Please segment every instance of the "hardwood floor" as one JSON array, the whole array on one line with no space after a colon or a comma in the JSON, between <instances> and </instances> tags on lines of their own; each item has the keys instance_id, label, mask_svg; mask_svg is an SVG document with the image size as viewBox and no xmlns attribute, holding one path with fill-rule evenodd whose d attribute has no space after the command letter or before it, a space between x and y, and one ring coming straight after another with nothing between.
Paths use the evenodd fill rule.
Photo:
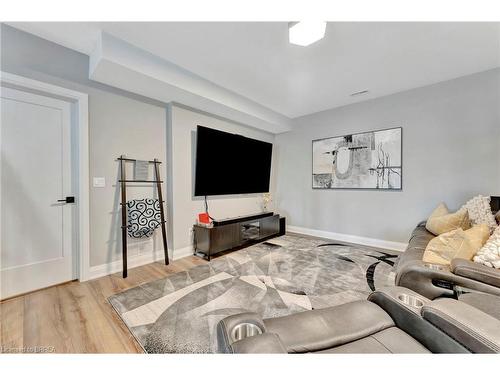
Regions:
<instances>
[{"instance_id":1,"label":"hardwood floor","mask_svg":"<svg viewBox=\"0 0 500 375\"><path fill-rule=\"evenodd\" d=\"M108 297L123 290L179 272L206 262L198 257L191 256L172 262L168 267L161 263L154 263L128 270L130 275L124 280L119 273L82 283L76 281L52 287L7 300L0 304L0 352L16 352L27 347L29 351L39 347L42 351L62 353L143 353L142 349L108 302Z\"/></svg>"}]
</instances>

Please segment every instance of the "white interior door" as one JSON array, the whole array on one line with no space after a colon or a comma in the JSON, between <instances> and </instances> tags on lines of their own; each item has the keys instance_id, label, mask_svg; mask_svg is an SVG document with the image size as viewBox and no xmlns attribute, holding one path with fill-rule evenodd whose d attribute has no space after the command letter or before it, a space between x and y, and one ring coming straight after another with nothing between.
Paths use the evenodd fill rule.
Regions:
<instances>
[{"instance_id":1,"label":"white interior door","mask_svg":"<svg viewBox=\"0 0 500 375\"><path fill-rule=\"evenodd\" d=\"M72 176L71 123L71 104L66 101L9 88L1 87L1 119L0 138L1 142L0 171L0 201L1 299L35 290L71 280L75 278L75 269L73 261L77 257L73 253L75 248L74 231L77 227L74 223L75 203L57 202L64 198L74 196Z\"/></svg>"}]
</instances>

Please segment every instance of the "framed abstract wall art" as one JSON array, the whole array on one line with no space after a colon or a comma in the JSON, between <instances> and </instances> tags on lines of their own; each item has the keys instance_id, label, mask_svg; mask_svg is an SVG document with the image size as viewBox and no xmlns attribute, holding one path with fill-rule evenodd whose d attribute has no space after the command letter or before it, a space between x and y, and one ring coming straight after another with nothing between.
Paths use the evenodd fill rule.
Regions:
<instances>
[{"instance_id":1,"label":"framed abstract wall art","mask_svg":"<svg viewBox=\"0 0 500 375\"><path fill-rule=\"evenodd\" d=\"M402 190L402 127L393 128L321 139L312 141L312 187L316 189L363 189Z\"/></svg>"}]
</instances>

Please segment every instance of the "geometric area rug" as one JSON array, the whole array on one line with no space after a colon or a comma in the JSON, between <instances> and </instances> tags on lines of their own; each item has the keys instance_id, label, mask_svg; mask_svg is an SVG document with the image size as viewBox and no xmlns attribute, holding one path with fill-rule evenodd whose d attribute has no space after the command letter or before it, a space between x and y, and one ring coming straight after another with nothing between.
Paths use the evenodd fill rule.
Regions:
<instances>
[{"instance_id":1,"label":"geometric area rug","mask_svg":"<svg viewBox=\"0 0 500 375\"><path fill-rule=\"evenodd\" d=\"M296 235L286 235L218 257L207 263L176 274L135 287L110 297L109 301L118 314L147 353L217 353L216 326L223 317L247 311L254 311L266 318L282 316L297 312L328 307L366 298L370 292L381 287L394 285L394 275L391 271L397 256L395 252L358 245L347 245L320 239Z\"/></svg>"}]
</instances>

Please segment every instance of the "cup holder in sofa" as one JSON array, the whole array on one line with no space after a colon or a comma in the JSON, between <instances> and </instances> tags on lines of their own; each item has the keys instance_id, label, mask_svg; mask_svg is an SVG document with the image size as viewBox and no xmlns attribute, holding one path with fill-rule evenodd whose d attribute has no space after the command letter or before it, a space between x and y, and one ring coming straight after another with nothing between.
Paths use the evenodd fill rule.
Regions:
<instances>
[{"instance_id":1,"label":"cup holder in sofa","mask_svg":"<svg viewBox=\"0 0 500 375\"><path fill-rule=\"evenodd\" d=\"M424 306L424 300L413 295L405 294L398 294L398 299L403 303L409 306L416 308L420 308Z\"/></svg>"},{"instance_id":2,"label":"cup holder in sofa","mask_svg":"<svg viewBox=\"0 0 500 375\"><path fill-rule=\"evenodd\" d=\"M233 341L238 341L244 339L244 338L257 335L262 334L262 329L257 325L250 323L242 323L237 325L232 329L231 334Z\"/></svg>"}]
</instances>

